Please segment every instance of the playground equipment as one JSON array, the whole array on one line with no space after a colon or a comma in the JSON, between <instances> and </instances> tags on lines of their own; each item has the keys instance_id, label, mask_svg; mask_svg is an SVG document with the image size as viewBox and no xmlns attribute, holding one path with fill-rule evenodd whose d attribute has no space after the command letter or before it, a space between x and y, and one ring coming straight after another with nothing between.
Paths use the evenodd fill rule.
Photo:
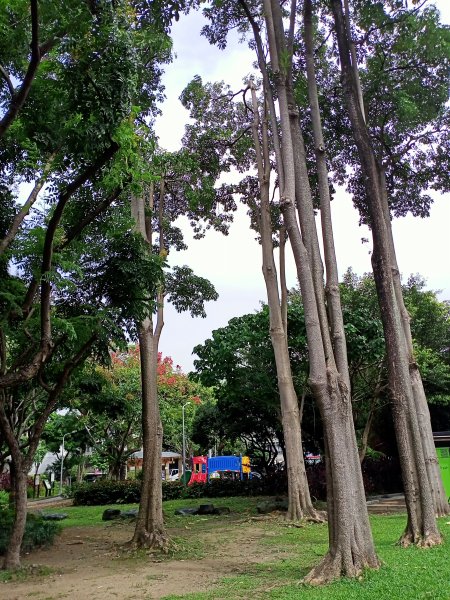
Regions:
<instances>
[{"instance_id":1,"label":"playground equipment","mask_svg":"<svg viewBox=\"0 0 450 600\"><path fill-rule=\"evenodd\" d=\"M236 456L221 456L209 457L203 456L193 457L192 462L192 474L188 485L195 483L205 483L211 479L220 478L227 478L252 479L250 460L249 456Z\"/></svg>"}]
</instances>

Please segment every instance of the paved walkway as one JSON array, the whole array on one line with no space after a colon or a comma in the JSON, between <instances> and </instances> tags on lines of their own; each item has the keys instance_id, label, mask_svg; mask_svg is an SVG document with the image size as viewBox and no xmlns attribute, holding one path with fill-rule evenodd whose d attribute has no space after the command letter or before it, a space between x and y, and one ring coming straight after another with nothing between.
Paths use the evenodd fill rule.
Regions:
<instances>
[{"instance_id":1,"label":"paved walkway","mask_svg":"<svg viewBox=\"0 0 450 600\"><path fill-rule=\"evenodd\" d=\"M406 511L405 499L403 494L388 494L369 498L367 502L369 513L374 514L382 514L405 513ZM30 500L28 503L28 511L40 510L48 508L70 506L72 505L72 500L61 496L55 496L53 497L45 498L38 500Z\"/></svg>"},{"instance_id":2,"label":"paved walkway","mask_svg":"<svg viewBox=\"0 0 450 600\"><path fill-rule=\"evenodd\" d=\"M406 512L406 508L405 499L403 494L390 494L388 495L378 496L370 498L367 502L369 513L374 514L389 514Z\"/></svg>"},{"instance_id":3,"label":"paved walkway","mask_svg":"<svg viewBox=\"0 0 450 600\"><path fill-rule=\"evenodd\" d=\"M72 499L61 497L63 496L54 496L52 497L43 498L38 500L34 500L30 499L27 503L27 508L29 511L47 509L45 508L55 507L72 506Z\"/></svg>"}]
</instances>

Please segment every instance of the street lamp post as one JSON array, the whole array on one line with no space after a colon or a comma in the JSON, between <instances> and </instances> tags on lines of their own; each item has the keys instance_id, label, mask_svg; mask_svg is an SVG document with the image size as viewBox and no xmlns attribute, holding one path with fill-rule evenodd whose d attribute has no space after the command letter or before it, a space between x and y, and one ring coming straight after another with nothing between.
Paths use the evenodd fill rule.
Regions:
<instances>
[{"instance_id":1,"label":"street lamp post","mask_svg":"<svg viewBox=\"0 0 450 600\"><path fill-rule=\"evenodd\" d=\"M186 454L185 431L185 407L192 402L188 401L182 407L182 473L181 475L183 483L185 483L185 477L184 479L185 470Z\"/></svg>"},{"instance_id":2,"label":"street lamp post","mask_svg":"<svg viewBox=\"0 0 450 600\"><path fill-rule=\"evenodd\" d=\"M74 431L66 433L62 435L62 450L61 455L60 476L60 495L62 495L63 485L63 473L64 453L65 448L64 445L65 441L65 437L74 433L76 432Z\"/></svg>"}]
</instances>

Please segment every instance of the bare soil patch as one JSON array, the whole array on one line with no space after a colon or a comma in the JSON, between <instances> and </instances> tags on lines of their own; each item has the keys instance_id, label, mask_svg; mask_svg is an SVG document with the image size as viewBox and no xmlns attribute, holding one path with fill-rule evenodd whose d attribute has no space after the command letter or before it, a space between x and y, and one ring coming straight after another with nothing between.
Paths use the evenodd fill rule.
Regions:
<instances>
[{"instance_id":1,"label":"bare soil patch","mask_svg":"<svg viewBox=\"0 0 450 600\"><path fill-rule=\"evenodd\" d=\"M266 534L263 521L246 523L244 527L236 520L220 521L206 518L203 523L192 532L187 524L183 529L169 529L170 535L176 539L182 551L184 541L188 547L199 548L199 554L194 558L189 558L189 552L184 559L173 557L161 558L154 555L127 554L121 546L132 537L133 524L110 523L93 527L71 527L64 530L53 547L39 550L24 558L23 565L44 565L52 570L50 576L32 576L24 581L12 581L0 584L0 600L22 600L29 598L40 600L55 600L65 598L76 600L98 600L115 599L126 600L157 599L166 596L208 590L222 577L245 572L252 563L260 563L273 559L272 552L261 543ZM217 536L220 529L220 544Z\"/></svg>"}]
</instances>

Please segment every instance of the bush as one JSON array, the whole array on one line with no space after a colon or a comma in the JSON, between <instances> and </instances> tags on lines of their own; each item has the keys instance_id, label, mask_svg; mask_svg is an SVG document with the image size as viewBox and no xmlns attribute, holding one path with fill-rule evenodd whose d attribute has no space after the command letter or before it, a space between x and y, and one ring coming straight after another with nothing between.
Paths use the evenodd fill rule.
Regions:
<instances>
[{"instance_id":1,"label":"bush","mask_svg":"<svg viewBox=\"0 0 450 600\"><path fill-rule=\"evenodd\" d=\"M383 494L402 492L403 490L400 467L398 458L384 456L380 458L366 458L362 464L362 470L364 487L366 495ZM313 500L326 500L326 476L324 463L312 465L306 465L306 470L311 496Z\"/></svg>"},{"instance_id":2,"label":"bush","mask_svg":"<svg viewBox=\"0 0 450 600\"><path fill-rule=\"evenodd\" d=\"M52 545L57 534L60 532L61 528L59 524L51 521L44 521L41 516L29 513L27 516L26 526L21 548L21 552L29 552L35 548L39 547ZM2 509L0 512L0 555L5 554L7 548L13 525L14 517L14 511L10 509Z\"/></svg>"},{"instance_id":3,"label":"bush","mask_svg":"<svg viewBox=\"0 0 450 600\"><path fill-rule=\"evenodd\" d=\"M0 490L3 490L9 492L11 489L11 483L10 472L8 471L0 474Z\"/></svg>"},{"instance_id":4,"label":"bush","mask_svg":"<svg viewBox=\"0 0 450 600\"><path fill-rule=\"evenodd\" d=\"M188 498L245 496L282 495L287 493L287 480L285 471L280 471L261 479L241 480L219 479L213 479L206 484L196 483L191 486L184 486L181 481L162 481L163 501ZM141 480L116 481L102 480L92 483L75 484L72 489L72 494L75 505L100 505L128 503L137 503L140 499ZM366 459L363 463L363 475L366 494L377 494L390 493L402 491L401 479L398 459L385 457L379 459ZM326 501L326 478L325 467L323 463L305 466L312 499Z\"/></svg>"},{"instance_id":5,"label":"bush","mask_svg":"<svg viewBox=\"0 0 450 600\"><path fill-rule=\"evenodd\" d=\"M276 495L285 493L287 489L286 478L282 472L274 476L263 479L241 480L214 479L205 484L197 483L191 486L186 486L180 481L169 482L162 481L163 501L187 498L216 497L243 496ZM103 480L92 483L77 484L73 486L72 493L74 505L102 505L128 503L139 503L140 496L141 482L137 480L115 481Z\"/></svg>"},{"instance_id":6,"label":"bush","mask_svg":"<svg viewBox=\"0 0 450 600\"><path fill-rule=\"evenodd\" d=\"M139 503L140 495L141 482L136 480L117 481L107 480L100 480L93 483L84 483L74 485L72 489L73 505L103 505L119 503Z\"/></svg>"},{"instance_id":7,"label":"bush","mask_svg":"<svg viewBox=\"0 0 450 600\"><path fill-rule=\"evenodd\" d=\"M9 494L8 492L4 490L0 490L0 511L5 510L8 508L9 504Z\"/></svg>"}]
</instances>

